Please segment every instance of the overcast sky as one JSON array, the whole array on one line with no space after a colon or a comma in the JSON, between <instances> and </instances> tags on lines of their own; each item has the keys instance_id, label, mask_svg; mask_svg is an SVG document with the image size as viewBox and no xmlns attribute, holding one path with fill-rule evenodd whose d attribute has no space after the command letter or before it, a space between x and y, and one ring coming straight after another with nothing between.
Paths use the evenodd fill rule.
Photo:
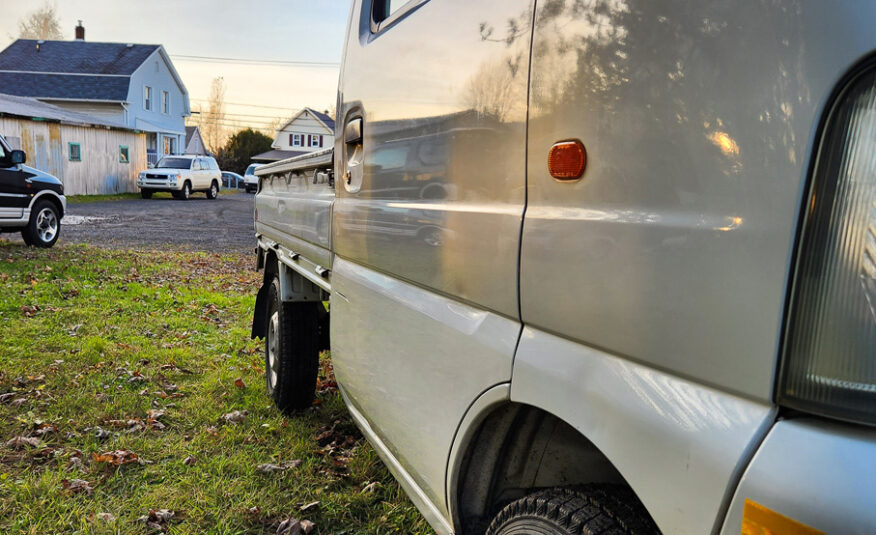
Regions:
<instances>
[{"instance_id":1,"label":"overcast sky","mask_svg":"<svg viewBox=\"0 0 876 535\"><path fill-rule=\"evenodd\" d=\"M73 39L76 22L82 19L87 41L160 44L165 47L187 87L193 111L208 98L213 77L223 76L226 87L226 112L252 126L259 126L277 116L288 117L294 111L306 106L321 110L330 109L335 102L337 81L350 0L184 0L59 0L50 3L57 8L65 39ZM18 21L40 6L41 2L2 0L3 15L0 19L0 49L7 46L18 36ZM322 66L297 65L186 59L177 56L196 56L282 62L321 62Z\"/></svg>"}]
</instances>

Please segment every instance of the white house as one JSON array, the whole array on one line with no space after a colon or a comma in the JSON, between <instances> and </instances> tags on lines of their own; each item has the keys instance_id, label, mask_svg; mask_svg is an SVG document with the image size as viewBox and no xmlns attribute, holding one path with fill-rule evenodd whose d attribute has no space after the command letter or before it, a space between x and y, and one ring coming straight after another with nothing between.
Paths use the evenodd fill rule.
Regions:
<instances>
[{"instance_id":1,"label":"white house","mask_svg":"<svg viewBox=\"0 0 876 535\"><path fill-rule=\"evenodd\" d=\"M204 155L211 155L207 149L200 131L199 126L186 126L185 129L186 134L183 154Z\"/></svg>"},{"instance_id":2,"label":"white house","mask_svg":"<svg viewBox=\"0 0 876 535\"><path fill-rule=\"evenodd\" d=\"M81 25L76 28L77 39L73 41L50 41L18 39L0 53L0 93L32 97L65 109L98 117L125 128L145 132L148 159L151 163L163 154L181 154L186 146L185 117L190 115L189 95L163 46L119 43L93 43L84 41L84 29Z\"/></svg>"},{"instance_id":3,"label":"white house","mask_svg":"<svg viewBox=\"0 0 876 535\"><path fill-rule=\"evenodd\" d=\"M254 156L251 160L261 162L271 162L319 150L333 146L335 121L328 115L309 108L305 108L297 113L278 130L272 145L273 150Z\"/></svg>"}]
</instances>

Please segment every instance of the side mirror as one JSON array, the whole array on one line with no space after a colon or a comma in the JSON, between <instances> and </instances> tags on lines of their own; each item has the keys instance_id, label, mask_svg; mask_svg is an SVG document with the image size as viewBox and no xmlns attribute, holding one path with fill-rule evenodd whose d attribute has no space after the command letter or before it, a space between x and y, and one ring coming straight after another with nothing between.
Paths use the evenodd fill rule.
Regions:
<instances>
[{"instance_id":1,"label":"side mirror","mask_svg":"<svg viewBox=\"0 0 876 535\"><path fill-rule=\"evenodd\" d=\"M9 157L10 164L13 165L24 164L26 161L26 153L21 150L13 150Z\"/></svg>"}]
</instances>

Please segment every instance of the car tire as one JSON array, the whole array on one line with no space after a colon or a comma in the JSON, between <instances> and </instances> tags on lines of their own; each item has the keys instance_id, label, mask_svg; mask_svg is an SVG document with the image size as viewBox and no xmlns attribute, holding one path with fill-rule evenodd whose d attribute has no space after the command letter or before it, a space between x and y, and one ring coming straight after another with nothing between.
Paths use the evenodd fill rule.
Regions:
<instances>
[{"instance_id":1,"label":"car tire","mask_svg":"<svg viewBox=\"0 0 876 535\"><path fill-rule=\"evenodd\" d=\"M219 187L215 180L211 182L210 189L206 193L206 197L209 199L215 199L218 197Z\"/></svg>"},{"instance_id":2,"label":"car tire","mask_svg":"<svg viewBox=\"0 0 876 535\"><path fill-rule=\"evenodd\" d=\"M270 284L267 301L265 347L265 375L267 389L275 404L282 412L288 413L310 407L314 400L319 361L319 312L320 302L282 302L279 279L274 277Z\"/></svg>"},{"instance_id":3,"label":"car tire","mask_svg":"<svg viewBox=\"0 0 876 535\"><path fill-rule=\"evenodd\" d=\"M568 489L558 488L539 491L514 501L502 509L490 524L485 535L588 535L603 534L624 535L652 535L660 532L637 497L627 488L614 485L592 485L578 489Z\"/></svg>"},{"instance_id":4,"label":"car tire","mask_svg":"<svg viewBox=\"0 0 876 535\"><path fill-rule=\"evenodd\" d=\"M153 192L151 191L141 190L141 198L146 199L151 199L153 195Z\"/></svg>"},{"instance_id":5,"label":"car tire","mask_svg":"<svg viewBox=\"0 0 876 535\"><path fill-rule=\"evenodd\" d=\"M174 197L181 200L189 200L191 196L192 190L191 183L187 180L183 185L182 189L178 191L173 193Z\"/></svg>"},{"instance_id":6,"label":"car tire","mask_svg":"<svg viewBox=\"0 0 876 535\"><path fill-rule=\"evenodd\" d=\"M44 248L49 248L53 246L59 237L61 226L60 217L57 206L49 200L39 200L32 207L28 224L21 231L22 237L26 244Z\"/></svg>"}]
</instances>

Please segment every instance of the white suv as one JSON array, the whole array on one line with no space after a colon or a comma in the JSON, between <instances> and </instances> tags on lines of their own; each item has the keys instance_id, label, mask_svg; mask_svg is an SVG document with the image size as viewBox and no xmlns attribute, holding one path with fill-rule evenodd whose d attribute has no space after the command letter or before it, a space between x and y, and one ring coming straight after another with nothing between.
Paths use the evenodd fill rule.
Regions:
<instances>
[{"instance_id":1,"label":"white suv","mask_svg":"<svg viewBox=\"0 0 876 535\"><path fill-rule=\"evenodd\" d=\"M256 169L262 165L259 164L250 164L247 168L244 174L244 178L245 190L247 193L256 191L258 188L258 178L255 174Z\"/></svg>"},{"instance_id":2,"label":"white suv","mask_svg":"<svg viewBox=\"0 0 876 535\"><path fill-rule=\"evenodd\" d=\"M155 167L140 173L137 180L137 184L144 199L151 198L153 193L163 191L172 193L175 198L187 200L193 191L204 191L208 199L215 199L219 192L221 181L221 170L213 157L186 155L168 156L161 159Z\"/></svg>"}]
</instances>

